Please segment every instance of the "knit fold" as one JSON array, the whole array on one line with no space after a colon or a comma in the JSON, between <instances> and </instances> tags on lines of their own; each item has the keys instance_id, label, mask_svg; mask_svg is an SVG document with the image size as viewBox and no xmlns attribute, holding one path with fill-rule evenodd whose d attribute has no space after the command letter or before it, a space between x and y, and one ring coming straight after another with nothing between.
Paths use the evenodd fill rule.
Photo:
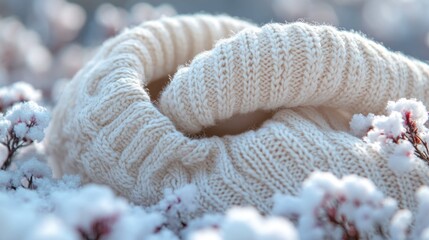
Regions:
<instances>
[{"instance_id":1,"label":"knit fold","mask_svg":"<svg viewBox=\"0 0 429 240\"><path fill-rule=\"evenodd\" d=\"M260 28L247 29L228 39L218 42L211 51L194 59L188 66L180 69L160 97L160 109L167 116L174 120L177 127L187 133L196 133L234 115L252 112L259 109L270 110L302 106L329 107L344 109L351 113L382 113L388 101L404 97L413 98L429 103L429 67L425 64L388 50L382 46L366 39L359 34L341 31L329 26L315 26L303 23L292 23L290 24L270 24ZM188 108L182 106L194 106Z\"/></svg>"},{"instance_id":2,"label":"knit fold","mask_svg":"<svg viewBox=\"0 0 429 240\"><path fill-rule=\"evenodd\" d=\"M53 111L52 121L46 137L47 151L56 176L67 174L80 174L84 182L94 182L109 185L121 195L138 204L150 205L159 201L165 188L177 188L189 183L196 184L199 193L197 201L204 212L222 211L234 205L251 205L266 213L270 210L274 193L297 194L303 181L314 171L329 171L339 177L350 174L356 174L371 179L382 192L398 200L400 206L412 209L415 205L414 191L423 184L429 184L429 167L419 165L409 175L398 176L387 167L387 157L364 142L348 133L348 121L352 113L381 112L388 101L403 97L414 97L429 105L429 68L426 64L389 51L383 47L357 34L339 31L330 26L315 26L302 23L272 24L259 28L248 22L225 16L199 15L176 16L148 22L127 30L103 44L97 54L68 84ZM239 134L208 137L190 135L239 113L251 113L259 109L276 111L262 125ZM148 84L174 73L179 68L165 88L157 104L148 88Z\"/></svg>"}]
</instances>

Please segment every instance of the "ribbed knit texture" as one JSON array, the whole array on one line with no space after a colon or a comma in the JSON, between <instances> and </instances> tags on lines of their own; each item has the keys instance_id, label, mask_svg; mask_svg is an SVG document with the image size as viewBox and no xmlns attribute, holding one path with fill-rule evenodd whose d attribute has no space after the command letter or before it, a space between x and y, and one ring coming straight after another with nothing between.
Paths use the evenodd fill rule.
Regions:
<instances>
[{"instance_id":1,"label":"ribbed knit texture","mask_svg":"<svg viewBox=\"0 0 429 240\"><path fill-rule=\"evenodd\" d=\"M406 176L397 177L387 166L387 157L380 155L364 142L348 133L348 122L352 113L382 113L388 100L414 97L429 105L429 67L423 63L389 51L383 47L355 33L342 32L328 26L312 26L304 23L272 24L257 28L246 22L222 16L195 15L164 19L146 23L125 32L104 44L97 55L68 85L54 111L51 127L47 135L51 160L59 176L65 173L80 173L84 180L107 184L136 203L147 205L155 203L162 197L163 187L177 188L187 183L195 183L200 193L198 201L206 211L221 211L233 205L252 205L265 212L270 210L272 195L276 192L297 194L304 179L314 170L329 171L338 176L354 174L369 178L386 194L397 199L402 207L415 208L414 192L421 184L429 184L429 169L423 163ZM276 111L274 116L257 129L233 136L192 138L188 136L240 113L249 113L259 109ZM161 95L158 109L152 102L146 89L148 83L174 72L176 68L204 50L209 50L215 41L235 33L235 36L218 42L212 50L197 55L189 65L179 69Z\"/></svg>"}]
</instances>

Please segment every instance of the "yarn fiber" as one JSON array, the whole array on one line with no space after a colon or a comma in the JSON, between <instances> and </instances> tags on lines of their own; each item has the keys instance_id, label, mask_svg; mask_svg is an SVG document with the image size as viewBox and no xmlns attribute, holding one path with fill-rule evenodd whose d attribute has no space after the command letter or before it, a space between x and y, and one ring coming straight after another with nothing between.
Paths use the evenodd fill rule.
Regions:
<instances>
[{"instance_id":1,"label":"yarn fiber","mask_svg":"<svg viewBox=\"0 0 429 240\"><path fill-rule=\"evenodd\" d=\"M120 194L139 204L150 205L162 198L163 188L177 188L188 183L194 183L199 191L198 201L205 211L222 211L234 205L251 205L266 213L271 209L271 198L275 192L297 194L304 179L314 170L329 171L338 176L354 174L369 178L386 194L397 199L402 207L415 208L414 192L420 185L429 183L428 167L421 165L405 176L397 176L387 166L387 156L381 155L366 143L348 133L348 122L353 113L382 113L388 100L414 97L429 105L429 65L393 52L355 33L339 31L331 26L314 26L303 23L271 24L258 28L247 22L224 16L193 15L168 18L146 23L126 31L105 43L91 62L77 74L64 91L53 113L53 119L47 136L50 160L57 174L78 173L87 181L108 184ZM274 115L258 128L235 135L204 137L193 137L204 129L238 114L251 113L260 109L274 111ZM152 101L146 88L149 83L174 72L176 67L192 59L197 54L190 64L180 68L163 91L157 104ZM223 38L213 48L209 50L216 41Z\"/></svg>"}]
</instances>

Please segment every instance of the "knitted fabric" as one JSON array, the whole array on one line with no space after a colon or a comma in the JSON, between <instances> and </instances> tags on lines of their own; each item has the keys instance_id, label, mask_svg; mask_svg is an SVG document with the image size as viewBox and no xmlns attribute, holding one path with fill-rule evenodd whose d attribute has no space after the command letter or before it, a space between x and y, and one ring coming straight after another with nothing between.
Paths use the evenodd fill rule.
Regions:
<instances>
[{"instance_id":1,"label":"knitted fabric","mask_svg":"<svg viewBox=\"0 0 429 240\"><path fill-rule=\"evenodd\" d=\"M348 133L348 122L352 113L382 113L388 100L414 97L429 105L429 65L389 51L383 47L355 33L342 32L328 26L313 26L302 23L283 24L269 24L259 29L246 22L223 16L218 17L195 15L164 19L146 23L126 31L103 45L97 55L68 85L54 110L52 124L47 135L51 160L57 174L78 173L87 181L107 184L134 202L145 205L153 204L161 198L164 188L177 188L188 183L194 183L199 191L198 201L206 211L221 211L233 205L252 205L264 212L270 211L272 195L277 192L297 194L304 179L314 170L329 171L338 176L354 174L369 178L386 194L397 199L402 207L415 208L414 192L420 185L429 183L429 169L423 164L404 176L396 176L387 166L387 156L381 155L366 143ZM261 109L273 111L273 116L256 129L235 135L204 137L189 137L237 114L251 113ZM212 50L197 55L190 64L179 69L162 93L156 106L146 89L148 83L174 72L177 66L193 58L196 54L209 49L215 41L230 34L236 35L218 42Z\"/></svg>"}]
</instances>

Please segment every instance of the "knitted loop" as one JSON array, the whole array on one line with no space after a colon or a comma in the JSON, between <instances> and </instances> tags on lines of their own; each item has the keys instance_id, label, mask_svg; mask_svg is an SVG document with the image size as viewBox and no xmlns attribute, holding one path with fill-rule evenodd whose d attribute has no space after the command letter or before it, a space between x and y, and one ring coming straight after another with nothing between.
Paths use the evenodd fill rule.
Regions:
<instances>
[{"instance_id":1,"label":"knitted loop","mask_svg":"<svg viewBox=\"0 0 429 240\"><path fill-rule=\"evenodd\" d=\"M284 25L272 24L259 29L253 28L242 31L232 38L218 42L213 50L196 57L188 67L180 69L162 94L160 100L160 109L165 115L174 120L177 127L187 133L195 133L220 121L231 117L236 114L248 113L260 109L269 110L302 106L324 106L345 109L352 113L379 113L383 111L388 100L394 100L403 97L414 97L425 102L429 101L429 66L389 51L382 46L364 38L359 34L339 31L329 26L314 26L303 23L293 23Z\"/></svg>"}]
</instances>

